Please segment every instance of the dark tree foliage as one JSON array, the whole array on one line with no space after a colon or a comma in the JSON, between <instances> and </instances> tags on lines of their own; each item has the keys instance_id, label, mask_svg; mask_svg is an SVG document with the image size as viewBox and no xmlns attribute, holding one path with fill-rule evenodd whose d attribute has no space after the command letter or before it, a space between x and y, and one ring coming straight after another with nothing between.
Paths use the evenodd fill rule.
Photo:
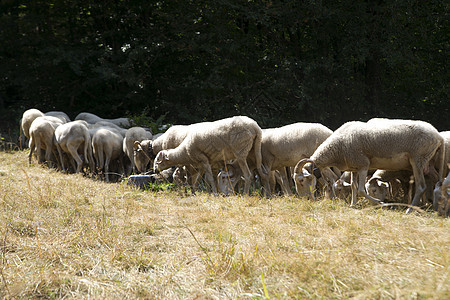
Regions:
<instances>
[{"instance_id":1,"label":"dark tree foliage","mask_svg":"<svg viewBox=\"0 0 450 300\"><path fill-rule=\"evenodd\" d=\"M140 114L144 111L155 120L165 113L167 122L183 124L216 119L238 114L248 115L258 121L262 127L272 127L300 121L321 122L334 129L349 120L366 120L372 117L411 118L429 121L440 130L449 130L449 72L446 64L449 46L448 2L435 0L425 1L400 0L384 1L359 0L321 1L250 1L214 0L127 1L122 0L87 1L1 0L0 6L0 110L3 115L18 119L24 110L33 107L46 111L61 110L73 117L81 111L89 111L104 117L115 117Z\"/></svg>"}]
</instances>

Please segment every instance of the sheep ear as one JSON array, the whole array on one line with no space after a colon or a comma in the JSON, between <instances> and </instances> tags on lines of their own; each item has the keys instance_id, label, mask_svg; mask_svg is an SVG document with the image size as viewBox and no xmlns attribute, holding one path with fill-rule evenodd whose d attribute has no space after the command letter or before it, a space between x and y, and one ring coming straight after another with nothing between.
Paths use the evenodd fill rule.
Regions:
<instances>
[{"instance_id":1,"label":"sheep ear","mask_svg":"<svg viewBox=\"0 0 450 300\"><path fill-rule=\"evenodd\" d=\"M383 186L387 188L389 186L387 182L382 182L384 181L377 180L377 183L379 187L383 187Z\"/></svg>"},{"instance_id":2,"label":"sheep ear","mask_svg":"<svg viewBox=\"0 0 450 300\"><path fill-rule=\"evenodd\" d=\"M139 141L135 141L133 144L133 145L134 150L138 150L136 149L141 148L141 145Z\"/></svg>"},{"instance_id":3,"label":"sheep ear","mask_svg":"<svg viewBox=\"0 0 450 300\"><path fill-rule=\"evenodd\" d=\"M168 153L164 150L159 153L161 153L160 156L162 162L162 160L166 160L168 159L167 154Z\"/></svg>"}]
</instances>

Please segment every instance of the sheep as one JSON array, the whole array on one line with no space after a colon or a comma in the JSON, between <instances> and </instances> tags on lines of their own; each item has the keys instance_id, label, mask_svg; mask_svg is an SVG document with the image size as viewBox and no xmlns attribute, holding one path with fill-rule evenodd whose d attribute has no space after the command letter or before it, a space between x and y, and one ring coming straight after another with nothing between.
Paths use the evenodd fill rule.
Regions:
<instances>
[{"instance_id":1,"label":"sheep","mask_svg":"<svg viewBox=\"0 0 450 300\"><path fill-rule=\"evenodd\" d=\"M121 134L113 129L108 127L104 127L96 130L92 137L92 147L93 155L95 159L99 170L104 170L105 178L108 183L110 180L109 173L111 161L119 161L119 167L124 174L123 159L124 155L123 148L123 138Z\"/></svg>"},{"instance_id":2,"label":"sheep","mask_svg":"<svg viewBox=\"0 0 450 300\"><path fill-rule=\"evenodd\" d=\"M137 170L142 173L146 172L148 163L153 162L156 155L162 150L174 149L180 145L191 130L197 126L202 126L203 123L195 123L197 124L185 125L176 125L171 127L163 134L159 136L155 135L154 140L145 140L141 142L134 142L134 160ZM195 186L199 176L198 171L190 166L186 166L183 170L187 173L186 180L191 188L191 192L195 195Z\"/></svg>"},{"instance_id":3,"label":"sheep","mask_svg":"<svg viewBox=\"0 0 450 300\"><path fill-rule=\"evenodd\" d=\"M394 185L396 185L398 180L400 182L404 197L402 203L410 203L411 201L409 193L410 182L410 178L412 175L412 171L395 171L377 170L374 175L370 178L366 184L366 189L369 194L370 195L383 201L386 196L393 190L395 191ZM439 153L436 153L432 160L430 162L431 165L429 174L425 174L425 176L427 187L422 200L432 202L433 200L433 193L432 189L438 182L438 180L435 168L439 168ZM450 131L440 132L440 135L444 138L445 150L444 173L445 175L447 171L447 164L450 160ZM392 194L391 198L395 198Z\"/></svg>"},{"instance_id":4,"label":"sheep","mask_svg":"<svg viewBox=\"0 0 450 300\"><path fill-rule=\"evenodd\" d=\"M55 139L61 162L63 171L65 171L64 161L62 156L63 152L67 153L77 162L76 173L78 173L82 170L83 160L78 153L79 151L83 153L84 161L88 163L92 172L95 170L95 165L92 153L91 139L87 125L88 125L85 121L77 120L59 126L55 131Z\"/></svg>"},{"instance_id":5,"label":"sheep","mask_svg":"<svg viewBox=\"0 0 450 300\"><path fill-rule=\"evenodd\" d=\"M214 178L212 174L212 165L226 160L236 159L243 171L245 183L244 192L248 194L250 187L251 173L246 160L249 152L253 149L256 160L257 169L260 175L265 177L269 175L262 172L261 163L261 147L262 131L255 121L245 116L237 116L213 122L202 123L202 125L194 128L177 148L169 150L163 150L158 153L154 161L154 170L162 170L177 165L188 165L201 168L205 173L207 181L212 188L214 194L217 195L217 189Z\"/></svg>"},{"instance_id":6,"label":"sheep","mask_svg":"<svg viewBox=\"0 0 450 300\"><path fill-rule=\"evenodd\" d=\"M78 114L75 118L75 120L83 120L90 124L94 124L99 122L102 121L106 121L114 124L121 127L129 127L131 126L130 121L128 118L105 119L102 118L94 114L85 112L83 112Z\"/></svg>"},{"instance_id":7,"label":"sheep","mask_svg":"<svg viewBox=\"0 0 450 300\"><path fill-rule=\"evenodd\" d=\"M439 161L440 179L442 174L445 152L443 138L431 124L421 121L384 119L371 119L367 123L355 121L345 123L330 136L325 142L321 144L310 158L303 159L298 162L294 170L294 176L308 163L312 163L322 170L326 167L334 166L345 171L352 171L352 207L357 203L357 194L363 196L375 203L382 204L380 200L368 195L364 186L367 174L369 169L404 170L413 170L416 185L416 189L412 205L417 207L426 187L423 169L427 171L429 160L439 151ZM408 214L413 208L409 207L407 211Z\"/></svg>"},{"instance_id":8,"label":"sheep","mask_svg":"<svg viewBox=\"0 0 450 300\"><path fill-rule=\"evenodd\" d=\"M71 121L69 117L66 113L59 111L50 111L43 114L46 116L51 116L55 117L59 119L64 123L67 123Z\"/></svg>"},{"instance_id":9,"label":"sheep","mask_svg":"<svg viewBox=\"0 0 450 300\"><path fill-rule=\"evenodd\" d=\"M29 109L24 112L22 116L20 128L21 134L23 133L28 140L30 138L29 129L32 123L37 117L41 117L45 115L39 110L37 109L32 108L34 109Z\"/></svg>"},{"instance_id":10,"label":"sheep","mask_svg":"<svg viewBox=\"0 0 450 300\"><path fill-rule=\"evenodd\" d=\"M285 167L293 167L300 159L308 157L312 155L317 147L331 135L332 131L324 125L317 123L304 123L300 122L276 128L263 129L261 146L262 164L263 169L269 172L274 170L278 170L282 182L281 186L282 190L285 195L291 195L292 193L286 173ZM250 153L249 158L249 163L250 167L254 166L254 159ZM299 178L295 178L296 186L300 192L299 182ZM234 176L240 176L239 173ZM264 186L268 185L267 181ZM308 185L307 190L310 190ZM232 181L236 181L234 178Z\"/></svg>"},{"instance_id":11,"label":"sheep","mask_svg":"<svg viewBox=\"0 0 450 300\"><path fill-rule=\"evenodd\" d=\"M351 194L351 172L346 171L344 172L343 172L339 179L334 182L333 185L333 194L338 198L343 199L347 199Z\"/></svg>"},{"instance_id":12,"label":"sheep","mask_svg":"<svg viewBox=\"0 0 450 300\"><path fill-rule=\"evenodd\" d=\"M45 149L45 160L51 168L52 166L52 159L51 155L55 153L56 147L54 144L54 133L56 128L63 123L60 119L55 117L49 116L42 116L36 118L32 123L29 129L29 146L30 150L29 155L29 162L31 165L32 154L35 149L39 163L43 163L43 159L41 153L41 149Z\"/></svg>"},{"instance_id":13,"label":"sheep","mask_svg":"<svg viewBox=\"0 0 450 300\"><path fill-rule=\"evenodd\" d=\"M135 164L140 172L142 173L146 171L146 168L150 161L153 161L156 155L162 150L174 149L180 145L193 127L197 126L203 123L195 123L197 124L185 125L175 125L169 128L165 133L151 141L146 141L143 144L139 142L134 143L134 156Z\"/></svg>"},{"instance_id":14,"label":"sheep","mask_svg":"<svg viewBox=\"0 0 450 300\"><path fill-rule=\"evenodd\" d=\"M125 136L123 140L123 151L127 156L131 162L130 167L127 171L127 174L129 174L133 171L135 171L136 167L134 160L134 144L136 141L140 142L144 140L151 140L152 138L152 133L149 131L141 127L133 127L129 129L128 129Z\"/></svg>"},{"instance_id":15,"label":"sheep","mask_svg":"<svg viewBox=\"0 0 450 300\"><path fill-rule=\"evenodd\" d=\"M448 174L442 183L440 182L437 183L433 193L433 206L440 216L449 217L450 215L450 170ZM447 165L447 168L450 169L450 165Z\"/></svg>"},{"instance_id":16,"label":"sheep","mask_svg":"<svg viewBox=\"0 0 450 300\"><path fill-rule=\"evenodd\" d=\"M392 171L384 170L376 170L374 174L368 179L365 185L366 190L369 195L374 197L380 200L381 202L385 202L385 200L389 200L394 201L399 193L400 187L403 192L403 203L410 203L409 195L410 179L412 172L407 170Z\"/></svg>"}]
</instances>

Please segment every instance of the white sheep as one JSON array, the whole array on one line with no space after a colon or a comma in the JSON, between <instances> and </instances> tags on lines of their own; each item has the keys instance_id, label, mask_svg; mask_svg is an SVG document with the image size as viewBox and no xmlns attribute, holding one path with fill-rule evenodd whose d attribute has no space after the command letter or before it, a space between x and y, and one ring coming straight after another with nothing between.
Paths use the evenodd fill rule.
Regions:
<instances>
[{"instance_id":1,"label":"white sheep","mask_svg":"<svg viewBox=\"0 0 450 300\"><path fill-rule=\"evenodd\" d=\"M29 109L24 112L22 116L20 128L21 134L23 133L28 140L30 138L29 129L32 123L37 117L41 117L45 115L39 110L37 109L32 108L34 109Z\"/></svg>"},{"instance_id":2,"label":"white sheep","mask_svg":"<svg viewBox=\"0 0 450 300\"><path fill-rule=\"evenodd\" d=\"M90 124L94 124L102 121L106 121L114 124L121 127L127 127L127 128L131 126L130 119L126 118L104 119L94 114L85 112L83 112L78 114L75 118L75 120L83 120Z\"/></svg>"},{"instance_id":3,"label":"white sheep","mask_svg":"<svg viewBox=\"0 0 450 300\"><path fill-rule=\"evenodd\" d=\"M134 142L134 162L139 172L143 173L147 171L147 167L150 162L153 162L156 155L162 150L174 149L181 144L189 133L191 131L197 126L202 126L203 123L197 123L189 125L176 125L171 127L164 133L160 135L155 135L154 140L145 140L141 142ZM195 193L195 186L200 175L198 171L190 166L185 166L184 170L186 173L186 180L190 187L192 193Z\"/></svg>"},{"instance_id":4,"label":"white sheep","mask_svg":"<svg viewBox=\"0 0 450 300\"><path fill-rule=\"evenodd\" d=\"M136 167L134 160L134 145L135 141L140 142L144 140L152 140L152 135L151 131L149 131L141 127L133 127L128 129L123 140L123 151L130 160L130 166L127 170L127 175L131 174L132 171L135 171Z\"/></svg>"},{"instance_id":5,"label":"white sheep","mask_svg":"<svg viewBox=\"0 0 450 300\"><path fill-rule=\"evenodd\" d=\"M58 126L64 123L58 118L50 116L42 116L36 118L32 123L29 129L29 146L30 150L29 155L29 163L31 164L32 155L35 150L39 163L43 163L44 161L41 151L43 148L45 151L45 160L50 167L52 167L52 154L54 154L57 159L56 151L56 147L54 143L54 134L55 130Z\"/></svg>"},{"instance_id":6,"label":"white sheep","mask_svg":"<svg viewBox=\"0 0 450 300\"><path fill-rule=\"evenodd\" d=\"M214 178L212 174L212 165L234 159L236 159L243 171L243 175L245 180L244 192L249 193L251 177L251 173L246 160L249 153L253 148L256 161L257 169L261 176L268 176L267 173L263 173L261 167L261 146L262 132L256 121L244 116L238 116L213 122L206 122L199 126L194 128L177 148L169 150L163 150L158 153L154 162L154 170L161 170L178 165L185 166L189 165L202 169L205 173L207 182L210 184L215 195L217 195L217 190Z\"/></svg>"},{"instance_id":7,"label":"white sheep","mask_svg":"<svg viewBox=\"0 0 450 300\"><path fill-rule=\"evenodd\" d=\"M410 181L410 177L413 175L411 171L405 170L394 171L382 170L376 170L374 174L368 179L365 185L366 190L369 195L374 197L378 199L382 202L386 200L394 201L400 193L400 188L403 192L403 198L402 202L410 204L411 200L409 197Z\"/></svg>"},{"instance_id":8,"label":"white sheep","mask_svg":"<svg viewBox=\"0 0 450 300\"><path fill-rule=\"evenodd\" d=\"M351 172L347 171L343 172L339 179L334 182L333 185L333 193L337 198L342 199L347 199L351 194Z\"/></svg>"},{"instance_id":9,"label":"white sheep","mask_svg":"<svg viewBox=\"0 0 450 300\"><path fill-rule=\"evenodd\" d=\"M68 154L77 162L76 173L78 173L82 170L83 164L83 160L78 153L83 153L84 162L88 163L92 172L95 172L95 165L92 153L91 138L89 131L87 122L81 120L77 120L59 126L55 131L55 139L61 162L63 171L65 171L63 156L63 152Z\"/></svg>"},{"instance_id":10,"label":"white sheep","mask_svg":"<svg viewBox=\"0 0 450 300\"><path fill-rule=\"evenodd\" d=\"M262 167L265 171L269 172L277 170L279 173L279 177L282 183L281 186L282 190L285 195L291 195L292 193L285 167L294 167L298 161L312 155L317 147L331 135L332 131L324 125L317 123L304 123L300 122L276 128L262 129L263 132L261 145ZM255 162L254 157L250 153L248 161L251 171L255 166ZM302 179L297 176L296 181L297 191L301 193L299 183ZM240 177L240 173L236 165L234 165L234 176ZM237 179L233 179L229 181L235 183ZM228 177L223 174L218 175L222 177ZM264 186L270 185L267 181ZM310 191L309 185L306 190Z\"/></svg>"},{"instance_id":11,"label":"white sheep","mask_svg":"<svg viewBox=\"0 0 450 300\"><path fill-rule=\"evenodd\" d=\"M109 127L103 127L96 130L92 137L92 147L93 155L96 161L97 169L100 170L104 170L105 180L109 183L110 179L109 172L113 161L118 162L120 171L124 174L123 157L124 159L123 144L123 139L124 139L120 133Z\"/></svg>"},{"instance_id":12,"label":"white sheep","mask_svg":"<svg viewBox=\"0 0 450 300\"><path fill-rule=\"evenodd\" d=\"M443 138L433 126L423 121L380 119L371 119L367 123L354 121L345 123L338 129L322 144L318 148L309 159L303 159L295 166L294 173L298 173L307 163L313 163L322 170L323 168L333 166L345 171L352 171L352 207L357 203L357 193L376 203L382 202L366 193L364 184L369 169L404 170L413 170L416 186L416 191L411 205L417 206L426 188L424 173L424 169L428 168L429 162L438 150L440 151L439 175L441 179L445 153ZM411 211L410 207L407 212Z\"/></svg>"},{"instance_id":13,"label":"white sheep","mask_svg":"<svg viewBox=\"0 0 450 300\"><path fill-rule=\"evenodd\" d=\"M137 142L134 143L134 158L135 164L139 171L139 172L143 173L147 171L147 166L150 162L154 160L156 154L162 150L174 149L180 145L189 133L189 129L191 125L175 125L170 127L167 131L158 137L153 139L153 141L145 141L145 143Z\"/></svg>"},{"instance_id":14,"label":"white sheep","mask_svg":"<svg viewBox=\"0 0 450 300\"><path fill-rule=\"evenodd\" d=\"M410 192L410 177L413 175L411 171L397 171L377 170L368 181L366 184L366 189L368 194L383 201L389 194L393 194L387 198L396 199L392 192L399 191L395 187L399 182L403 191L403 203L411 203ZM439 167L439 157L440 153L436 153L432 160L430 162L430 173L425 174L425 178L427 186L424 196L422 197L424 202L433 202L433 187L440 182L438 180L438 175L435 169ZM450 161L450 131L443 132L439 134L444 138L445 150L444 173L445 175L447 171L447 165Z\"/></svg>"}]
</instances>

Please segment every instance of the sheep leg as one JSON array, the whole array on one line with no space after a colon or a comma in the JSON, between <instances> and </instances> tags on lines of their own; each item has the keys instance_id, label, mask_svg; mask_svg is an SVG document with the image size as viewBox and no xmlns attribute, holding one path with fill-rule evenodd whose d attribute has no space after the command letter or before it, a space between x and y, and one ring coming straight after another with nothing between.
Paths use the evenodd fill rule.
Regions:
<instances>
[{"instance_id":1,"label":"sheep leg","mask_svg":"<svg viewBox=\"0 0 450 300\"><path fill-rule=\"evenodd\" d=\"M355 172L351 172L351 189L352 199L350 207L353 207L357 202L357 178L358 174Z\"/></svg>"},{"instance_id":2,"label":"sheep leg","mask_svg":"<svg viewBox=\"0 0 450 300\"><path fill-rule=\"evenodd\" d=\"M29 140L29 147L30 151L29 155L28 159L29 157L29 164L31 164L32 156L34 150L35 144L33 137L31 136Z\"/></svg>"},{"instance_id":3,"label":"sheep leg","mask_svg":"<svg viewBox=\"0 0 450 300\"><path fill-rule=\"evenodd\" d=\"M328 199L332 199L334 196L333 185L335 181L339 179L339 178L336 174L331 168L327 167L322 170L321 171L323 177L324 185L324 190L325 198Z\"/></svg>"},{"instance_id":4,"label":"sheep leg","mask_svg":"<svg viewBox=\"0 0 450 300\"><path fill-rule=\"evenodd\" d=\"M249 194L250 190L251 180L251 172L246 161L246 159L238 158L237 161L241 169L245 184L244 185L244 194Z\"/></svg>"},{"instance_id":5,"label":"sheep leg","mask_svg":"<svg viewBox=\"0 0 450 300\"><path fill-rule=\"evenodd\" d=\"M81 171L82 167L82 160L79 155L77 149L77 148L72 145L68 145L68 151L76 162L77 163L76 172L77 173L79 173Z\"/></svg>"},{"instance_id":6,"label":"sheep leg","mask_svg":"<svg viewBox=\"0 0 450 300\"><path fill-rule=\"evenodd\" d=\"M61 148L59 144L56 144L57 150L58 151L61 163L61 165L63 172L65 172L65 168L64 161Z\"/></svg>"},{"instance_id":7,"label":"sheep leg","mask_svg":"<svg viewBox=\"0 0 450 300\"><path fill-rule=\"evenodd\" d=\"M36 141L35 148L38 161L39 164L43 163L44 159L42 154L41 143L40 138L36 139Z\"/></svg>"},{"instance_id":8,"label":"sheep leg","mask_svg":"<svg viewBox=\"0 0 450 300\"><path fill-rule=\"evenodd\" d=\"M422 166L416 163L415 159L410 159L410 163L412 167L413 171L414 178L415 184L415 192L414 197L411 204L413 206L418 206L423 195L425 191L426 187L425 179ZM413 209L411 207L407 209L406 213L410 213Z\"/></svg>"},{"instance_id":9,"label":"sheep leg","mask_svg":"<svg viewBox=\"0 0 450 300\"><path fill-rule=\"evenodd\" d=\"M276 175L274 171L271 171L269 177L269 182L271 190L271 191L275 191L276 185Z\"/></svg>"},{"instance_id":10,"label":"sheep leg","mask_svg":"<svg viewBox=\"0 0 450 300\"><path fill-rule=\"evenodd\" d=\"M290 187L286 170L286 168L284 167L280 169L278 169L282 185L283 193L283 194L288 196L292 196L293 194Z\"/></svg>"},{"instance_id":11,"label":"sheep leg","mask_svg":"<svg viewBox=\"0 0 450 300\"><path fill-rule=\"evenodd\" d=\"M110 161L110 157L107 153L105 160L104 169L106 182L110 182L109 177L109 167Z\"/></svg>"},{"instance_id":12,"label":"sheep leg","mask_svg":"<svg viewBox=\"0 0 450 300\"><path fill-rule=\"evenodd\" d=\"M203 162L202 164L203 168L205 171L205 176L206 180L210 185L215 196L218 196L217 188L216 187L214 178L212 174L212 172L211 165L207 162Z\"/></svg>"},{"instance_id":13,"label":"sheep leg","mask_svg":"<svg viewBox=\"0 0 450 300\"><path fill-rule=\"evenodd\" d=\"M52 155L52 145L47 143L46 146L45 155L45 159L49 168L51 168L53 167L53 163L51 155Z\"/></svg>"}]
</instances>

